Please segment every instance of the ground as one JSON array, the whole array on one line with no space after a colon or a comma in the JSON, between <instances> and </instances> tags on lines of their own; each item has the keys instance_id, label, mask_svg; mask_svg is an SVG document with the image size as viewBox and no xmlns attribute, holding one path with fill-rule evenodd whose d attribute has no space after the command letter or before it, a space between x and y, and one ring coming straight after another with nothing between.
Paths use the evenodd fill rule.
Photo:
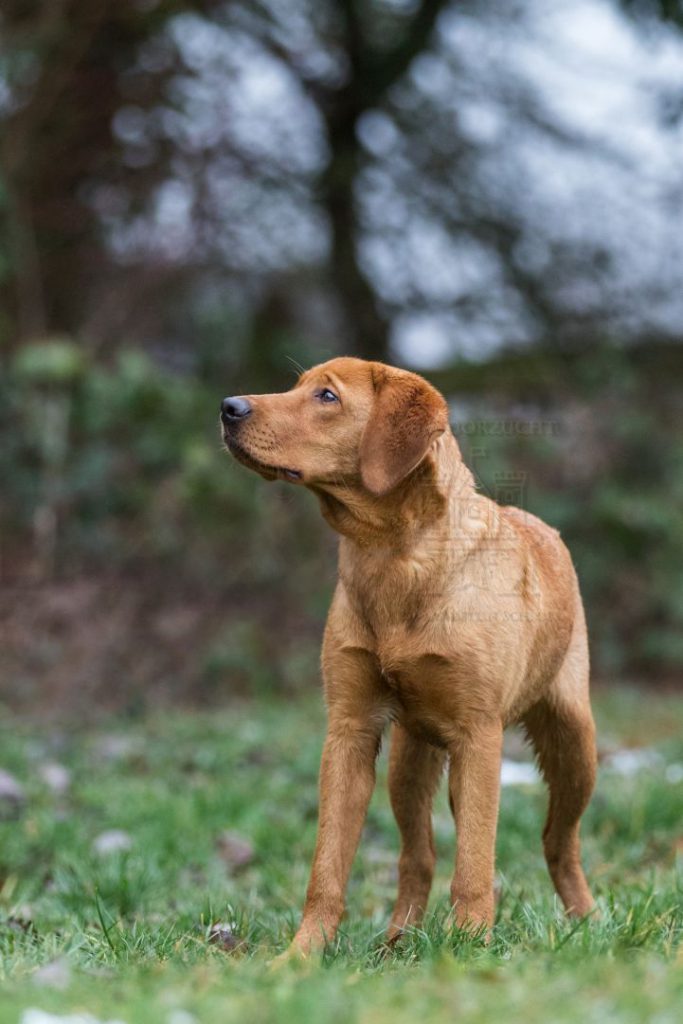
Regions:
<instances>
[{"instance_id":1,"label":"ground","mask_svg":"<svg viewBox=\"0 0 683 1024\"><path fill-rule=\"evenodd\" d=\"M380 941L395 890L397 837L386 798L385 756L349 891L349 912L338 941L321 960L274 969L270 963L291 937L300 910L315 833L317 765L325 722L319 696L286 702L272 697L211 713L179 712L72 727L4 718L0 765L10 776L0 787L0 962L0 1024L49 1024L51 1013L60 1019L187 1024L206 1021L351 1022L452 1021L486 1024L497 1016L508 1022L680 1022L683 998L683 696L650 695L624 689L598 692L595 700L603 758L598 788L584 825L584 860L600 906L600 917L575 923L565 920L554 898L540 852L545 790L536 783L504 787L498 846L499 908L492 944L449 931L446 898L454 839L444 791L439 796L435 817L439 864L431 912L424 930L410 934L402 947L387 954ZM511 757L527 757L512 737Z\"/></svg>"}]
</instances>

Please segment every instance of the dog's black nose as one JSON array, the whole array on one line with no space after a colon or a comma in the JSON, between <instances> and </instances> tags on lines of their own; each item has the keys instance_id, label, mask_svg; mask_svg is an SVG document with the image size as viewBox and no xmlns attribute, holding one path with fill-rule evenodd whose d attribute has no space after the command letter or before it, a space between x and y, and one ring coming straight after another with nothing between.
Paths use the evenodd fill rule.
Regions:
<instances>
[{"instance_id":1,"label":"dog's black nose","mask_svg":"<svg viewBox=\"0 0 683 1024\"><path fill-rule=\"evenodd\" d=\"M228 397L223 399L221 406L221 419L225 422L235 422L248 416L252 411L252 406L246 398L240 397Z\"/></svg>"}]
</instances>

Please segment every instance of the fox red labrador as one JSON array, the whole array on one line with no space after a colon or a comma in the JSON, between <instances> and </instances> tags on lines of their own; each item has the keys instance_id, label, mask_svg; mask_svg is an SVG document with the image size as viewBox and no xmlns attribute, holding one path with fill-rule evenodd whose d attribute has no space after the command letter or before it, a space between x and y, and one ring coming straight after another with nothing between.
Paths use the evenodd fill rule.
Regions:
<instances>
[{"instance_id":1,"label":"fox red labrador","mask_svg":"<svg viewBox=\"0 0 683 1024\"><path fill-rule=\"evenodd\" d=\"M383 731L391 722L390 798L401 835L398 895L387 936L395 939L407 925L418 925L427 904L435 863L431 819L432 799L447 764L450 801L457 829L457 853L450 893L457 925L489 929L494 918L494 863L503 729L510 723L522 723L533 745L549 790L549 810L542 841L551 878L569 914L585 915L594 905L580 862L579 821L593 790L596 767L595 731L589 702L587 633L581 598L570 556L557 531L523 510L500 506L477 491L450 429L446 400L421 376L376 362L340 357L308 370L287 393L225 398L221 410L224 442L236 459L268 480L283 479L305 486L317 496L324 518L340 535L338 580L323 640L322 665L328 722L320 772L319 831L302 919L292 950L306 954L333 938L342 914L348 877L375 781L375 763Z\"/></svg>"}]
</instances>

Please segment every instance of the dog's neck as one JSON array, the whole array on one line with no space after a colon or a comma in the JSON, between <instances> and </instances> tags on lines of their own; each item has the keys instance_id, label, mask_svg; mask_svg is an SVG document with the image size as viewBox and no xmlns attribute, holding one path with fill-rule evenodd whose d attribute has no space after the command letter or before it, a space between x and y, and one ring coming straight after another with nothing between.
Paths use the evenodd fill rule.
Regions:
<instances>
[{"instance_id":1,"label":"dog's neck","mask_svg":"<svg viewBox=\"0 0 683 1024\"><path fill-rule=\"evenodd\" d=\"M320 502L323 516L332 528L350 543L361 548L377 547L406 551L419 543L430 528L443 525L444 518L452 517L455 529L459 503L475 496L473 477L462 461L456 440L450 430L435 441L430 451L417 468L388 495L375 496L362 488L341 484L315 490Z\"/></svg>"}]
</instances>

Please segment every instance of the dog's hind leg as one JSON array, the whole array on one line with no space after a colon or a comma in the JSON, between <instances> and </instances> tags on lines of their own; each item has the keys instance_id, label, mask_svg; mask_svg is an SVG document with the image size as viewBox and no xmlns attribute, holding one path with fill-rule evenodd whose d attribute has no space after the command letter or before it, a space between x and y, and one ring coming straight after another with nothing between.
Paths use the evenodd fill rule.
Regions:
<instances>
[{"instance_id":1,"label":"dog's hind leg","mask_svg":"<svg viewBox=\"0 0 683 1024\"><path fill-rule=\"evenodd\" d=\"M580 820L594 789L597 762L594 724L588 698L588 660L584 633L576 631L565 660L546 697L529 710L523 721L537 755L541 769L549 788L549 807L543 838L545 856L554 885L568 913L581 917L592 910L594 902L581 865L579 832Z\"/></svg>"},{"instance_id":2,"label":"dog's hind leg","mask_svg":"<svg viewBox=\"0 0 683 1024\"><path fill-rule=\"evenodd\" d=\"M432 801L442 775L446 758L446 753L413 736L397 723L392 729L389 769L389 787L391 803L401 835L398 896L387 934L388 941L396 939L406 925L418 925L422 919L430 892L436 859L432 831Z\"/></svg>"}]
</instances>

